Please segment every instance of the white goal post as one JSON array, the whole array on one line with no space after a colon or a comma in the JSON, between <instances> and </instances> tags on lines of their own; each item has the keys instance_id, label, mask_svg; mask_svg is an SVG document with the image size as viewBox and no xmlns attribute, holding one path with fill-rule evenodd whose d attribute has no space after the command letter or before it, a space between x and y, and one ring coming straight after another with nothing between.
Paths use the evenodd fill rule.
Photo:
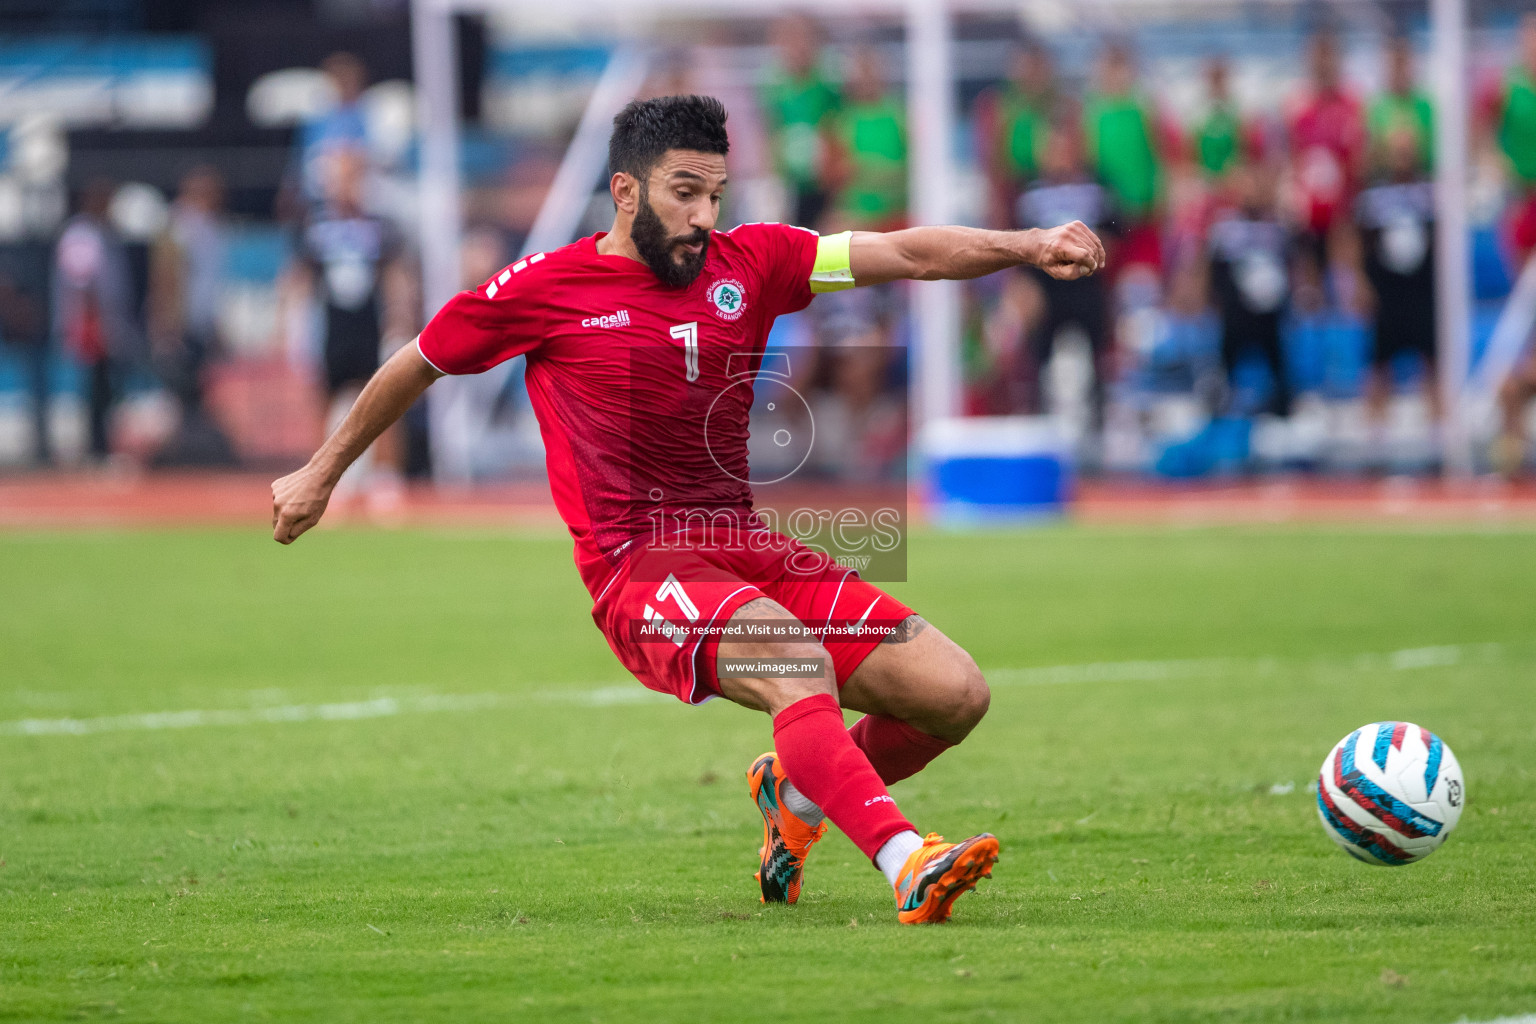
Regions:
<instances>
[{"instance_id":1,"label":"white goal post","mask_svg":"<svg viewBox=\"0 0 1536 1024\"><path fill-rule=\"evenodd\" d=\"M1467 236L1467 85L1466 0L1427 0L1431 18L1436 118L1438 296L1440 361L1445 398L1444 461L1448 472L1466 476L1472 469L1471 437L1466 415L1470 341L1471 286ZM541 7L548 0L412 0L412 36L421 142L420 229L425 314L430 316L459 289L460 220L454 14ZM956 11L1019 12L1020 0L849 0L836 6L835 16L897 15L906 21L907 115L911 125L910 204L912 224L953 223L956 176L950 152L956 117L951 60L951 18ZM914 437L924 424L959 413L961 392L960 289L955 282L923 282L911 288L916 360L913 370ZM756 0L580 0L584 12L695 14L702 17L760 17L782 10L825 14L823 4ZM451 468L436 475L440 481L467 483L455 467L468 465L463 453L439 452L434 440L435 463ZM1085 6L1097 9L1150 7L1160 0L1099 0ZM1182 6L1226 5L1229 0L1186 0ZM1336 0L1343 4L1370 0Z\"/></svg>"}]
</instances>

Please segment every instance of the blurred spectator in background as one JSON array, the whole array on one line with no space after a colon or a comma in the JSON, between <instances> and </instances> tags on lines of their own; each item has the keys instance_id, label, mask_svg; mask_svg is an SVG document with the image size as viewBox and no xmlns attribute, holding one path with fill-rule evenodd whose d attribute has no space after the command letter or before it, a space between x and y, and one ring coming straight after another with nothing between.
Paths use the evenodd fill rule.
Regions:
<instances>
[{"instance_id":1,"label":"blurred spectator in background","mask_svg":"<svg viewBox=\"0 0 1536 1024\"><path fill-rule=\"evenodd\" d=\"M1508 220L1508 235L1519 270L1536 250L1536 13L1528 13L1521 20L1518 62L1508 73L1501 98L1497 122L1499 145L1508 159L1516 193ZM1500 387L1498 395L1501 415L1499 434L1492 446L1493 465L1508 478L1523 472L1527 451L1525 423L1526 407L1536 392L1536 346L1528 340L1526 350Z\"/></svg>"},{"instance_id":2,"label":"blurred spectator in background","mask_svg":"<svg viewBox=\"0 0 1536 1024\"><path fill-rule=\"evenodd\" d=\"M23 366L32 414L32 462L43 467L53 462L49 426L49 351L48 280L50 263L45 245L29 241L0 244L0 341L18 356Z\"/></svg>"},{"instance_id":3,"label":"blurred spectator in background","mask_svg":"<svg viewBox=\"0 0 1536 1024\"><path fill-rule=\"evenodd\" d=\"M814 361L797 360L796 371L809 370L809 396L817 438L811 470L839 479L869 481L884 479L906 445L906 427L899 390L891 390L892 334L901 309L899 292L893 284L827 294L810 313L819 350ZM828 196L820 226L824 231L859 230L886 231L904 227L908 206L908 142L905 103L890 89L881 53L867 44L849 53L843 93L823 119L824 158L821 177Z\"/></svg>"},{"instance_id":4,"label":"blurred spectator in background","mask_svg":"<svg viewBox=\"0 0 1536 1024\"><path fill-rule=\"evenodd\" d=\"M1366 149L1365 123L1360 102L1343 83L1337 39L1330 32L1319 32L1310 39L1308 54L1309 84L1304 93L1293 99L1287 120L1293 183L1306 259L1305 269L1314 290L1323 286L1337 246L1332 235L1348 224L1350 203L1363 171Z\"/></svg>"},{"instance_id":5,"label":"blurred spectator in background","mask_svg":"<svg viewBox=\"0 0 1536 1024\"><path fill-rule=\"evenodd\" d=\"M821 69L820 29L814 20L800 13L781 18L771 29L777 60L760 95L776 170L790 194L791 220L793 224L814 228L819 225L827 204L824 128L827 118L839 108L839 93Z\"/></svg>"},{"instance_id":6,"label":"blurred spectator in background","mask_svg":"<svg viewBox=\"0 0 1536 1024\"><path fill-rule=\"evenodd\" d=\"M1208 400L1213 414L1240 415L1249 410L1237 409L1234 371L1244 356L1255 351L1267 365L1272 381L1266 409L1282 417L1291 415L1292 391L1283 353L1281 326L1290 296L1295 247L1294 238L1279 216L1273 170L1260 164L1239 164L1230 173L1234 205L1210 227L1207 248L1207 276L1209 293L1220 319L1222 376L1209 390Z\"/></svg>"},{"instance_id":7,"label":"blurred spectator in background","mask_svg":"<svg viewBox=\"0 0 1536 1024\"><path fill-rule=\"evenodd\" d=\"M1509 237L1517 258L1517 265L1522 265L1536 246L1536 11L1521 18L1519 39L1519 61L1509 70L1502 94L1497 122L1499 145L1508 159L1516 191L1516 198L1509 220Z\"/></svg>"},{"instance_id":8,"label":"blurred spectator in background","mask_svg":"<svg viewBox=\"0 0 1536 1024\"><path fill-rule=\"evenodd\" d=\"M1379 182L1361 192L1355 204L1355 220L1359 233L1358 253L1364 276L1366 306L1372 310L1374 338L1365 393L1368 416L1376 432L1383 428L1392 391L1393 364L1400 355L1410 354L1421 360L1423 390L1433 422L1438 422L1440 405L1436 374L1436 318L1434 256L1434 186L1425 161L1424 139L1416 125L1403 124L1389 130L1380 142L1382 164Z\"/></svg>"},{"instance_id":9,"label":"blurred spectator in background","mask_svg":"<svg viewBox=\"0 0 1536 1024\"><path fill-rule=\"evenodd\" d=\"M1249 156L1252 148L1251 131L1245 124L1230 91L1230 66L1226 57L1213 57L1205 64L1206 99L1204 112L1191 131L1191 155L1198 170L1207 181L1218 187L1228 174Z\"/></svg>"},{"instance_id":10,"label":"blurred spectator in background","mask_svg":"<svg viewBox=\"0 0 1536 1024\"><path fill-rule=\"evenodd\" d=\"M1208 58L1203 69L1205 95L1193 121L1188 126L1184 151L1193 176L1179 175L1170 189L1164 244L1170 276L1170 302L1188 315L1196 315L1204 300L1203 270L1206 260L1205 246L1210 225L1237 204L1231 180L1236 169L1266 158L1267 150L1263 120L1243 117L1231 90L1231 66L1226 56Z\"/></svg>"},{"instance_id":11,"label":"blurred spectator in background","mask_svg":"<svg viewBox=\"0 0 1536 1024\"><path fill-rule=\"evenodd\" d=\"M997 357L996 393L988 403L996 413L1042 413L1041 371L1063 329L1076 326L1087 337L1093 365L1091 403L1093 428L1101 426L1110 341L1109 285L1101 274L1075 281L1060 281L1031 266L1009 276L996 322L988 329ZM1052 228L1077 220L1104 236L1114 221L1113 195L1087 172L1080 139L1070 125L1058 124L1047 135L1040 152L1040 177L1018 197L1016 219L1021 228Z\"/></svg>"},{"instance_id":12,"label":"blurred spectator in background","mask_svg":"<svg viewBox=\"0 0 1536 1024\"><path fill-rule=\"evenodd\" d=\"M194 169L183 178L165 230L152 249L146 314L151 353L157 372L180 406L181 422L178 431L154 459L160 465L229 465L235 461L230 444L202 407L206 364L219 353L219 313L225 279L226 231L223 222L224 184L218 170L205 166Z\"/></svg>"},{"instance_id":13,"label":"blurred spectator in background","mask_svg":"<svg viewBox=\"0 0 1536 1024\"><path fill-rule=\"evenodd\" d=\"M870 47L861 47L853 53L842 105L828 120L830 142L827 180L835 191L830 226L833 230L889 231L904 227L907 211L908 144L904 103L888 87L880 53Z\"/></svg>"},{"instance_id":14,"label":"blurred spectator in background","mask_svg":"<svg viewBox=\"0 0 1536 1024\"><path fill-rule=\"evenodd\" d=\"M53 330L61 348L86 369L87 379L90 457L100 462L111 455L110 418L125 374L142 358L142 337L136 317L130 268L124 245L107 217L115 189L114 182L97 177L86 184L79 199L79 212L67 221L57 243L54 260Z\"/></svg>"},{"instance_id":15,"label":"blurred spectator in background","mask_svg":"<svg viewBox=\"0 0 1536 1024\"><path fill-rule=\"evenodd\" d=\"M1161 158L1156 141L1156 123L1152 110L1136 84L1136 71L1132 53L1124 43L1113 42L1106 46L1099 61L1096 86L1086 99L1083 114L1083 126L1090 162L1097 180L1108 189L1117 214L1120 239L1111 267L1120 269L1129 264L1161 265L1157 217L1163 173Z\"/></svg>"},{"instance_id":16,"label":"blurred spectator in background","mask_svg":"<svg viewBox=\"0 0 1536 1024\"><path fill-rule=\"evenodd\" d=\"M325 201L304 226L299 246L299 272L316 298L323 314L322 345L325 392L330 403L327 430L339 423L380 364L384 339L385 288L399 287L401 243L389 222L368 212L363 199L368 160L361 148L337 147L325 155ZM359 474L375 492L381 505L399 498L398 447L393 434L379 439L377 460L385 463L384 472L375 474L373 463L362 464ZM391 308L402 308L404 304L390 301Z\"/></svg>"},{"instance_id":17,"label":"blurred spectator in background","mask_svg":"<svg viewBox=\"0 0 1536 1024\"><path fill-rule=\"evenodd\" d=\"M1041 44L1032 41L1019 46L1012 57L1009 80L979 97L976 112L978 135L982 145L981 162L989 177L992 209L988 220L999 229L1014 227L1015 199L1039 174L1039 153L1059 103L1051 54Z\"/></svg>"},{"instance_id":18,"label":"blurred spectator in background","mask_svg":"<svg viewBox=\"0 0 1536 1024\"><path fill-rule=\"evenodd\" d=\"M1524 472L1527 449L1525 420L1527 405L1536 394L1536 347L1528 344L1514 368L1501 384L1498 394L1500 414L1499 432L1492 445L1492 461L1496 470L1507 479L1514 479Z\"/></svg>"},{"instance_id":19,"label":"blurred spectator in background","mask_svg":"<svg viewBox=\"0 0 1536 1024\"><path fill-rule=\"evenodd\" d=\"M1404 131L1411 137L1417 149L1417 164L1427 173L1432 172L1434 164L1434 119L1433 106L1428 94L1417 86L1414 53L1410 40L1398 35L1388 42L1385 55L1386 88L1370 105L1367 120L1372 170L1378 172L1388 169L1394 160L1389 151L1389 137Z\"/></svg>"},{"instance_id":20,"label":"blurred spectator in background","mask_svg":"<svg viewBox=\"0 0 1536 1024\"><path fill-rule=\"evenodd\" d=\"M904 466L908 441L904 395L899 387L892 388L891 366L898 349L887 347L883 333L877 331L863 336L852 336L828 351L823 363L826 386L813 391L810 399L814 412L816 444L813 450L813 471L844 481L873 482L897 477Z\"/></svg>"},{"instance_id":21,"label":"blurred spectator in background","mask_svg":"<svg viewBox=\"0 0 1536 1024\"><path fill-rule=\"evenodd\" d=\"M326 198L326 157L337 149L366 151L368 139L361 97L368 84L368 72L365 64L352 53L338 52L327 57L320 65L334 95L334 103L321 113L303 123L298 132L295 169L296 183L290 181L279 203L288 208L279 212L284 220L301 220L313 208L324 203ZM296 188L298 195L296 204L291 192Z\"/></svg>"}]
</instances>

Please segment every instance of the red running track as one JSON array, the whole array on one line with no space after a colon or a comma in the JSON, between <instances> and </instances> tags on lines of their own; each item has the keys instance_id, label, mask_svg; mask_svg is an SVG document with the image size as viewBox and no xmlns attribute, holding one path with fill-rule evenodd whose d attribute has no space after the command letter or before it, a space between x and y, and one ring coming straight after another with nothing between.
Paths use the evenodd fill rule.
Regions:
<instances>
[{"instance_id":1,"label":"red running track","mask_svg":"<svg viewBox=\"0 0 1536 1024\"><path fill-rule=\"evenodd\" d=\"M1536 524L1536 483L1509 484L1488 479L1462 483L1396 478L1380 480L1303 479L1187 484L1093 481L1080 483L1069 515L1077 522L1129 525L1209 525L1285 523L1424 524ZM190 474L117 472L44 474L0 477L0 529L80 529L214 526L268 529L271 512L268 474ZM328 522L399 526L561 528L545 485L541 482L449 491L410 487L393 507L370 509L362 499L333 503Z\"/></svg>"}]
</instances>

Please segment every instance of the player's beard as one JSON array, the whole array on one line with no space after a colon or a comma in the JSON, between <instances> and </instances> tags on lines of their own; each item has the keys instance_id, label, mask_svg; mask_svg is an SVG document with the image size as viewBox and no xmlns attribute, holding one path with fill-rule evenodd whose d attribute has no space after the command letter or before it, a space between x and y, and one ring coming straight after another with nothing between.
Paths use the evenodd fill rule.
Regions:
<instances>
[{"instance_id":1,"label":"player's beard","mask_svg":"<svg viewBox=\"0 0 1536 1024\"><path fill-rule=\"evenodd\" d=\"M708 232L699 229L682 236L670 236L648 199L648 190L642 189L637 210L631 228L631 237L638 253L662 284L671 288L683 288L691 284L702 272L707 254L709 241ZM701 244L700 250L696 255L681 247L688 244Z\"/></svg>"}]
</instances>

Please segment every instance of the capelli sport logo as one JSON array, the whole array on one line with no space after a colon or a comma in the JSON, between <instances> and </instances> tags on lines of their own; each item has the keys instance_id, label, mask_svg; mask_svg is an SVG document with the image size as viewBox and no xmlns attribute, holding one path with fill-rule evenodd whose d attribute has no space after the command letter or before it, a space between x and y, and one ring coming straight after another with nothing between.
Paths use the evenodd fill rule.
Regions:
<instances>
[{"instance_id":1,"label":"capelli sport logo","mask_svg":"<svg viewBox=\"0 0 1536 1024\"><path fill-rule=\"evenodd\" d=\"M743 284L733 279L722 279L715 282L710 288L708 294L709 300L714 307L717 316L726 321L733 321L739 319L745 311L745 294Z\"/></svg>"},{"instance_id":2,"label":"capelli sport logo","mask_svg":"<svg viewBox=\"0 0 1536 1024\"><path fill-rule=\"evenodd\" d=\"M598 328L631 327L631 318L628 309L621 309L612 314L586 318L581 321L581 327Z\"/></svg>"}]
</instances>

